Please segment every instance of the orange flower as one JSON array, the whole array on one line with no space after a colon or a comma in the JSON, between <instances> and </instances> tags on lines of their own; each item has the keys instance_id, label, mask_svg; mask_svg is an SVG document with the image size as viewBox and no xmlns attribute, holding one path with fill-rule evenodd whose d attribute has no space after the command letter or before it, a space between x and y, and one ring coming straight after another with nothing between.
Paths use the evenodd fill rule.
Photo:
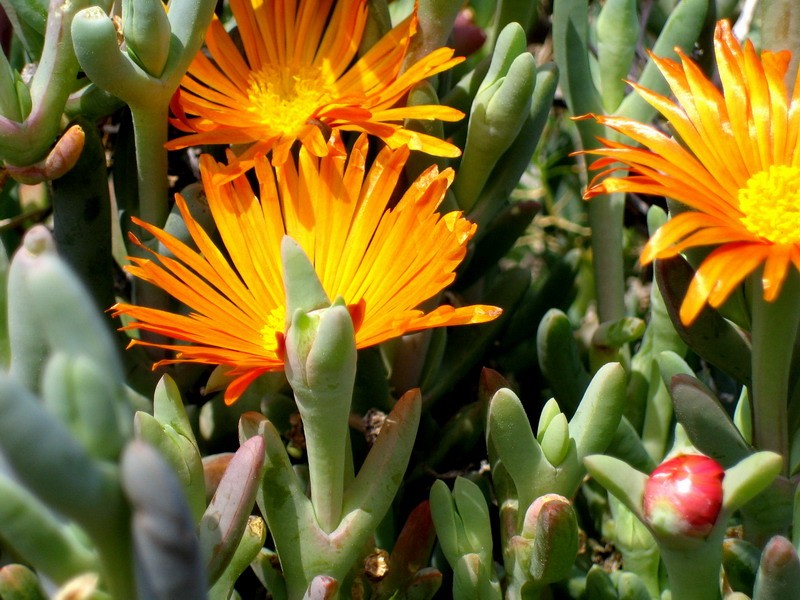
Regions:
<instances>
[{"instance_id":1,"label":"orange flower","mask_svg":"<svg viewBox=\"0 0 800 600\"><path fill-rule=\"evenodd\" d=\"M677 98L677 102L634 84L635 90L667 119L680 141L650 126L620 117L596 117L598 121L643 145L645 149L602 139L606 147L587 152L604 156L593 164L592 169L605 168L592 182L584 197L616 192L636 192L667 196L685 205L689 210L673 216L647 243L640 259L644 265L658 258L668 258L695 246L717 246L699 267L682 304L680 314L682 322L689 325L707 303L718 308L746 277L763 266L762 280L765 300L772 301L778 296L790 268L800 268L800 150L797 145L800 128L800 85L795 85L791 97L784 82L790 58L790 52L762 52L760 59L749 40L743 47L734 38L728 21L719 21L714 36L716 60L723 90L719 91L690 59L680 53L681 62L653 57ZM632 175L621 178L603 178L620 168L631 169Z\"/></svg>"},{"instance_id":2,"label":"orange flower","mask_svg":"<svg viewBox=\"0 0 800 600\"><path fill-rule=\"evenodd\" d=\"M356 344L360 349L406 333L439 326L479 323L495 319L502 311L494 306L441 306L427 313L416 308L450 284L477 227L456 211L441 215L437 210L454 175L450 168L440 173L433 165L410 186L395 205L395 191L410 151L405 145L396 151L384 146L368 170L366 164L368 141L362 134L347 158L342 142L334 135L335 151L320 159L302 147L297 165L292 157L272 169L263 154L255 157L255 172L259 182L259 200L245 175L218 186L211 183L225 167L204 154L200 160L201 175L212 214L228 256L220 250L194 220L180 194L175 199L199 253L152 224L133 220L171 252L174 259L151 251L152 259L131 257L127 272L163 289L190 308L189 316L123 303L113 306L113 314L133 318L124 329L139 329L190 343L183 345L132 340L131 344L150 345L177 352L177 356L154 365L188 362L228 366L232 380L224 396L232 404L255 378L266 372L284 368L280 341L284 332L285 304L280 247L284 234L295 240L308 255L329 298L342 297L356 316ZM132 241L145 248L133 235Z\"/></svg>"},{"instance_id":3,"label":"orange flower","mask_svg":"<svg viewBox=\"0 0 800 600\"><path fill-rule=\"evenodd\" d=\"M315 156L327 155L326 134L329 128L365 132L381 138L392 148L407 144L413 149L448 158L461 155L459 148L440 139L402 128L403 118L455 121L465 116L459 111L445 106L396 106L415 84L462 61L449 48L439 48L401 72L417 24L416 13L386 34L364 55L354 62L367 20L367 0L229 0L246 55L242 56L218 19L214 19L206 36L208 54L198 53L171 105L176 118L171 123L189 134L167 143L169 150L204 144L252 144L239 161L250 161L255 154L273 152L272 164L283 163L296 139Z\"/></svg>"}]
</instances>

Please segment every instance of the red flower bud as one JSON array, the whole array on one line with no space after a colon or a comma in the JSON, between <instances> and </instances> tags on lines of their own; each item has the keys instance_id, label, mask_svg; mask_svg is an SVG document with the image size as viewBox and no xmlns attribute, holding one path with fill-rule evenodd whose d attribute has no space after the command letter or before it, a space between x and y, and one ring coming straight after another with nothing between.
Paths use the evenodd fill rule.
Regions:
<instances>
[{"instance_id":1,"label":"red flower bud","mask_svg":"<svg viewBox=\"0 0 800 600\"><path fill-rule=\"evenodd\" d=\"M714 460L702 455L679 455L663 463L652 472L645 486L643 508L645 521L655 532L662 535L701 538L708 536L715 524L721 508L723 492L722 482L725 472L721 465Z\"/></svg>"}]
</instances>

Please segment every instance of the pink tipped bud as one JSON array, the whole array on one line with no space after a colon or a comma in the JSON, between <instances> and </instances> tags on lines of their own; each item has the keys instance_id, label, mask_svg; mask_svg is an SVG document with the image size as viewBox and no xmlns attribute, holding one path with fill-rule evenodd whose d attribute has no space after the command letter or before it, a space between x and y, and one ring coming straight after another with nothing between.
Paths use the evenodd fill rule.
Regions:
<instances>
[{"instance_id":1,"label":"pink tipped bud","mask_svg":"<svg viewBox=\"0 0 800 600\"><path fill-rule=\"evenodd\" d=\"M537 530L539 516L545 506L554 501L552 508L556 510L562 505L571 506L570 500L563 496L553 493L548 493L537 498L529 507L526 512L521 535L526 538L533 539Z\"/></svg>"},{"instance_id":2,"label":"pink tipped bud","mask_svg":"<svg viewBox=\"0 0 800 600\"><path fill-rule=\"evenodd\" d=\"M722 481L725 473L721 465L714 460L702 455L680 455L663 463L652 472L645 486L643 508L645 520L655 532L663 535L696 538L706 538L715 524L721 508L723 492Z\"/></svg>"}]
</instances>

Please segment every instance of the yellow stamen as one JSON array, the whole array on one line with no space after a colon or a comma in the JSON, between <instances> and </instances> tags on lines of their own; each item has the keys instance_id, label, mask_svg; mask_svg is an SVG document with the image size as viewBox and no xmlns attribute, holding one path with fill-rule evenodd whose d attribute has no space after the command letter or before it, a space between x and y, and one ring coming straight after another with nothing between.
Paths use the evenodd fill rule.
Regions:
<instances>
[{"instance_id":1,"label":"yellow stamen","mask_svg":"<svg viewBox=\"0 0 800 600\"><path fill-rule=\"evenodd\" d=\"M260 71L251 73L247 92L250 103L247 110L255 115L262 124L274 131L286 134L297 134L317 109L333 98L331 83L320 68L308 66L268 66Z\"/></svg>"},{"instance_id":2,"label":"yellow stamen","mask_svg":"<svg viewBox=\"0 0 800 600\"><path fill-rule=\"evenodd\" d=\"M282 306L271 310L266 322L261 330L262 343L264 348L267 352L275 352L278 348L278 341L276 336L276 332L282 332L285 328L285 312Z\"/></svg>"},{"instance_id":3,"label":"yellow stamen","mask_svg":"<svg viewBox=\"0 0 800 600\"><path fill-rule=\"evenodd\" d=\"M752 176L738 193L739 208L743 214L740 220L750 232L770 242L777 244L800 243L800 168L782 165L771 165L768 170L761 171Z\"/></svg>"}]
</instances>

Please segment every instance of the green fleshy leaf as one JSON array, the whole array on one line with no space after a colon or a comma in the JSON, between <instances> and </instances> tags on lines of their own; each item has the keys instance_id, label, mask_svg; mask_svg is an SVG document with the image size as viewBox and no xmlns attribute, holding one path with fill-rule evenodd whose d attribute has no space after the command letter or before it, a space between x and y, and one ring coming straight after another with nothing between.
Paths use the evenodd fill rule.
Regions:
<instances>
[{"instance_id":1,"label":"green fleshy leaf","mask_svg":"<svg viewBox=\"0 0 800 600\"><path fill-rule=\"evenodd\" d=\"M109 374L85 356L72 356L60 351L50 355L42 380L42 394L45 405L65 423L72 433L84 446L92 456L105 460L116 461L125 443L132 434L131 422L133 413L122 388Z\"/></svg>"},{"instance_id":2,"label":"green fleshy leaf","mask_svg":"<svg viewBox=\"0 0 800 600\"><path fill-rule=\"evenodd\" d=\"M156 387L154 395L154 408L153 417L162 424L168 425L181 435L197 446L196 440L178 388L173 379L168 375L163 375Z\"/></svg>"},{"instance_id":3,"label":"green fleshy leaf","mask_svg":"<svg viewBox=\"0 0 800 600\"><path fill-rule=\"evenodd\" d=\"M284 281L286 293L286 314L288 319L298 311L308 312L330 306L331 303L321 284L312 264L300 246L293 240L286 235L281 242L281 253L283 265Z\"/></svg>"},{"instance_id":4,"label":"green fleshy leaf","mask_svg":"<svg viewBox=\"0 0 800 600\"><path fill-rule=\"evenodd\" d=\"M57 583L61 584L82 573L99 570L99 566L96 555L79 541L73 530L60 521L41 501L23 487L0 473L0 535L21 559L35 568L38 572Z\"/></svg>"},{"instance_id":5,"label":"green fleshy leaf","mask_svg":"<svg viewBox=\"0 0 800 600\"><path fill-rule=\"evenodd\" d=\"M754 498L771 484L781 471L783 461L780 456L771 452L763 451L752 454L734 466L726 470L723 482L723 509L731 512L739 508Z\"/></svg>"},{"instance_id":6,"label":"green fleshy leaf","mask_svg":"<svg viewBox=\"0 0 800 600\"><path fill-rule=\"evenodd\" d=\"M595 600L620 600L616 588L608 574L598 565L593 565L589 570L586 577L586 586L585 584L586 597Z\"/></svg>"},{"instance_id":7,"label":"green fleshy leaf","mask_svg":"<svg viewBox=\"0 0 800 600\"><path fill-rule=\"evenodd\" d=\"M496 450L498 458L514 482L520 506L528 506L535 498L535 486L540 469L545 467L545 459L540 446L534 437L524 409L518 398L511 390L501 389L494 396L489 406L487 422L487 438Z\"/></svg>"},{"instance_id":8,"label":"green fleshy leaf","mask_svg":"<svg viewBox=\"0 0 800 600\"><path fill-rule=\"evenodd\" d=\"M761 554L761 549L742 539L728 538L723 541L723 563L726 581L732 590L752 596L756 575L759 565Z\"/></svg>"},{"instance_id":9,"label":"green fleshy leaf","mask_svg":"<svg viewBox=\"0 0 800 600\"><path fill-rule=\"evenodd\" d=\"M231 460L211 501L197 527L201 548L205 561L209 582L216 582L227 568L236 553L243 552L240 545L254 533L247 530L248 522L259 487L264 459L264 442L260 436L254 436L245 442L238 450ZM266 532L262 531L262 544ZM254 559L254 554L245 564Z\"/></svg>"},{"instance_id":10,"label":"green fleshy leaf","mask_svg":"<svg viewBox=\"0 0 800 600\"><path fill-rule=\"evenodd\" d=\"M569 503L558 500L554 500L544 504L537 518L530 567L530 573L537 582L546 583L552 583L565 578L569 575L579 550L579 538L578 525L574 509Z\"/></svg>"},{"instance_id":11,"label":"green fleshy leaf","mask_svg":"<svg viewBox=\"0 0 800 600\"><path fill-rule=\"evenodd\" d=\"M601 95L607 113L613 113L625 96L626 79L637 48L640 28L636 0L610 0L603 5L596 22L597 48Z\"/></svg>"},{"instance_id":12,"label":"green fleshy leaf","mask_svg":"<svg viewBox=\"0 0 800 600\"><path fill-rule=\"evenodd\" d=\"M636 470L617 458L601 455L592 455L584 458L583 462L589 474L618 499L633 513L641 520L643 520L642 506L645 484L649 476Z\"/></svg>"},{"instance_id":13,"label":"green fleshy leaf","mask_svg":"<svg viewBox=\"0 0 800 600\"><path fill-rule=\"evenodd\" d=\"M493 565L487 564L479 554L468 554L460 558L453 568L454 572L453 581L453 597L468 600L501 600L502 595L500 586L494 575Z\"/></svg>"},{"instance_id":14,"label":"green fleshy leaf","mask_svg":"<svg viewBox=\"0 0 800 600\"><path fill-rule=\"evenodd\" d=\"M554 418L560 414L562 414L557 401L553 398L552 398L546 402L540 413L536 437L537 441L542 442L542 439L547 429Z\"/></svg>"},{"instance_id":15,"label":"green fleshy leaf","mask_svg":"<svg viewBox=\"0 0 800 600\"><path fill-rule=\"evenodd\" d=\"M620 600L651 600L652 596L642 580L636 573L624 571L619 574L616 582L618 594Z\"/></svg>"},{"instance_id":16,"label":"green fleshy leaf","mask_svg":"<svg viewBox=\"0 0 800 600\"><path fill-rule=\"evenodd\" d=\"M711 391L694 377L679 374L672 377L669 383L670 391L674 404L676 418L685 429L694 446L703 453L719 462L724 467L730 467L747 457L752 451L750 447L744 440L725 410Z\"/></svg>"},{"instance_id":17,"label":"green fleshy leaf","mask_svg":"<svg viewBox=\"0 0 800 600\"><path fill-rule=\"evenodd\" d=\"M306 495L304 487L293 469L280 436L271 423L265 420L260 423L259 432L265 439L265 469L257 499L259 507L266 520L277 551L280 556L288 594L302 592L308 585L304 566L306 553L306 548L313 547L313 540L318 539L320 532L311 502ZM279 495L274 490L283 490Z\"/></svg>"},{"instance_id":18,"label":"green fleshy leaf","mask_svg":"<svg viewBox=\"0 0 800 600\"><path fill-rule=\"evenodd\" d=\"M609 495L608 502L613 522L613 542L620 551L626 570L636 574L638 578L652 597L658 597L660 593L660 587L659 573L661 560L657 543L648 529L636 516L613 495ZM616 583L620 583L619 578Z\"/></svg>"},{"instance_id":19,"label":"green fleshy leaf","mask_svg":"<svg viewBox=\"0 0 800 600\"><path fill-rule=\"evenodd\" d=\"M158 450L164 459L170 464L179 480L182 484L194 518L199 520L206 508L205 485L201 455L196 445L167 424L163 424L145 412L137 412L134 418L134 429L137 438L145 441Z\"/></svg>"},{"instance_id":20,"label":"green fleshy leaf","mask_svg":"<svg viewBox=\"0 0 800 600\"><path fill-rule=\"evenodd\" d=\"M574 412L591 381L591 376L584 367L569 319L561 310L551 309L545 314L540 323L536 338L537 353L540 367L559 402L569 408L570 414Z\"/></svg>"},{"instance_id":21,"label":"green fleshy leaf","mask_svg":"<svg viewBox=\"0 0 800 600\"><path fill-rule=\"evenodd\" d=\"M559 413L551 421L543 435L541 443L541 449L550 464L557 468L563 462L567 455L570 445L569 426L566 417L563 413Z\"/></svg>"},{"instance_id":22,"label":"green fleshy leaf","mask_svg":"<svg viewBox=\"0 0 800 600\"><path fill-rule=\"evenodd\" d=\"M579 460L588 455L603 452L611 442L618 427L626 399L625 370L617 363L610 363L603 366L594 376L569 424L570 435L575 440Z\"/></svg>"},{"instance_id":23,"label":"green fleshy leaf","mask_svg":"<svg viewBox=\"0 0 800 600\"><path fill-rule=\"evenodd\" d=\"M241 575L256 558L263 547L266 538L267 528L263 519L258 516L250 516L246 519L245 526L226 568L220 575L209 591L209 600L229 600L234 590L234 586Z\"/></svg>"},{"instance_id":24,"label":"green fleshy leaf","mask_svg":"<svg viewBox=\"0 0 800 600\"><path fill-rule=\"evenodd\" d=\"M687 328L680 322L679 309L694 273L692 269L683 257L677 256L668 260L656 260L654 270L655 278L676 331L687 345L701 357L747 387L751 386L751 352L749 339L734 325L725 319L716 311L708 307L703 309L691 326Z\"/></svg>"},{"instance_id":25,"label":"green fleshy leaf","mask_svg":"<svg viewBox=\"0 0 800 600\"><path fill-rule=\"evenodd\" d=\"M466 545L461 546L462 554L471 553L477 553L487 562L491 561L492 551L492 536L488 508L480 487L466 478L458 477L455 483L453 493L456 508L464 526L464 532Z\"/></svg>"},{"instance_id":26,"label":"green fleshy leaf","mask_svg":"<svg viewBox=\"0 0 800 600\"><path fill-rule=\"evenodd\" d=\"M740 395L734 414L733 421L743 438L748 444L752 444L753 432L753 427L752 408L747 387L743 386ZM795 464L793 460L791 464Z\"/></svg>"},{"instance_id":27,"label":"green fleshy leaf","mask_svg":"<svg viewBox=\"0 0 800 600\"><path fill-rule=\"evenodd\" d=\"M611 456L617 457L641 472L649 473L653 471L657 466L653 459L648 453L643 445L639 435L628 420L623 416L612 441L606 450L605 453Z\"/></svg>"},{"instance_id":28,"label":"green fleshy leaf","mask_svg":"<svg viewBox=\"0 0 800 600\"><path fill-rule=\"evenodd\" d=\"M343 512L345 520L352 513L351 528L353 532L351 543L358 547L374 532L394 499L408 463L415 440L420 418L421 406L419 390L411 390L402 396L386 419L377 438L353 482L346 491L343 503Z\"/></svg>"},{"instance_id":29,"label":"green fleshy leaf","mask_svg":"<svg viewBox=\"0 0 800 600\"><path fill-rule=\"evenodd\" d=\"M280 561L278 555L268 548L262 548L252 562L251 567L258 579L270 594L274 600L287 600L287 595L285 582L280 567Z\"/></svg>"},{"instance_id":30,"label":"green fleshy leaf","mask_svg":"<svg viewBox=\"0 0 800 600\"><path fill-rule=\"evenodd\" d=\"M161 76L169 56L171 31L170 22L161 0L126 0L122 5L123 10L122 17L123 28L122 32L126 42L126 49L131 58L150 75L156 78Z\"/></svg>"},{"instance_id":31,"label":"green fleshy leaf","mask_svg":"<svg viewBox=\"0 0 800 600\"><path fill-rule=\"evenodd\" d=\"M432 486L430 493L431 514L436 530L439 543L448 563L455 564L461 554L459 546L459 538L463 533L463 525L460 518L457 514L454 500L450 491L445 483L438 478Z\"/></svg>"},{"instance_id":32,"label":"green fleshy leaf","mask_svg":"<svg viewBox=\"0 0 800 600\"><path fill-rule=\"evenodd\" d=\"M189 600L206 598L206 582L199 545L195 533L195 524L181 486L172 469L155 448L144 442L136 440L128 445L123 454L120 467L122 486L132 507L132 521L133 549L135 554L137 591L141 597L180 597Z\"/></svg>"}]
</instances>

